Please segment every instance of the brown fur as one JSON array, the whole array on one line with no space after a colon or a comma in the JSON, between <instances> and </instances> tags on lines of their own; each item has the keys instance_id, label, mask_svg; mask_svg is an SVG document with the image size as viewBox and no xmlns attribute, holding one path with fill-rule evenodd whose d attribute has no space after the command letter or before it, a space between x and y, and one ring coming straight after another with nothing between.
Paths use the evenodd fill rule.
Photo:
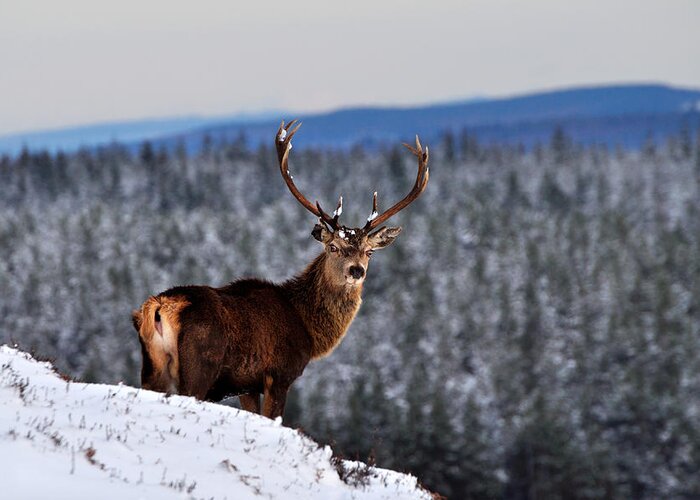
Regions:
<instances>
[{"instance_id":1,"label":"brown fur","mask_svg":"<svg viewBox=\"0 0 700 500\"><path fill-rule=\"evenodd\" d=\"M142 387L164 392L174 392L216 402L229 395L239 395L243 407L249 411L260 412L260 394L264 394L262 414L273 418L282 415L287 392L293 381L300 376L309 361L329 354L339 344L360 307L363 277L353 278L349 270L354 266L367 270L370 250L386 246L387 242L372 241L365 236L356 239L342 238L330 232L322 234L325 250L298 276L282 284L275 284L259 280L241 280L220 288L201 286L176 287L148 299L133 316L134 324L139 333L143 354ZM388 238L392 241L399 232L395 230Z\"/></svg>"},{"instance_id":2,"label":"brown fur","mask_svg":"<svg viewBox=\"0 0 700 500\"><path fill-rule=\"evenodd\" d=\"M328 355L341 341L360 307L362 301L361 296L362 285L354 287L347 287L330 282L329 277L323 271L327 258L325 253L318 256L300 276L287 282L284 286L288 293L291 301L303 320L313 342L311 357L315 359Z\"/></svg>"}]
</instances>

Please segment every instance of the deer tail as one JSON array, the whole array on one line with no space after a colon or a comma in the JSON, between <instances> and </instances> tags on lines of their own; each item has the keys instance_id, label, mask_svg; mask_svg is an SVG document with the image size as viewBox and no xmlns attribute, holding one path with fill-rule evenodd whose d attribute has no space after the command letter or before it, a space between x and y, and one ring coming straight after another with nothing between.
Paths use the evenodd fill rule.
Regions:
<instances>
[{"instance_id":1,"label":"deer tail","mask_svg":"<svg viewBox=\"0 0 700 500\"><path fill-rule=\"evenodd\" d=\"M178 340L180 328L179 312L188 303L182 298L158 296L150 298L144 302L140 310L134 311L132 315L133 323L139 334L143 347L144 363L144 369L142 373L142 387L168 393L177 393L179 384L179 369Z\"/></svg>"}]
</instances>

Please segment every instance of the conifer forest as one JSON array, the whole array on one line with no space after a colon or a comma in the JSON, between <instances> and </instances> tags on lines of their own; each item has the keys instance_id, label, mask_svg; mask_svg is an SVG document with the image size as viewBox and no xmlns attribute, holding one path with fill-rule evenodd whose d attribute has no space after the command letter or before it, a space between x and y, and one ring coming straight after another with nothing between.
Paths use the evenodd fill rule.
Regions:
<instances>
[{"instance_id":1,"label":"conifer forest","mask_svg":"<svg viewBox=\"0 0 700 500\"><path fill-rule=\"evenodd\" d=\"M700 140L688 129L667 141L649 142L640 150L578 145L559 129L545 145L482 144L467 131L446 132L430 149L431 181L422 197L390 221L404 229L394 245L373 255L363 293L364 304L341 345L328 357L310 364L290 392L284 424L299 428L340 455L415 474L427 488L453 499L645 498L700 498ZM292 198L279 173L271 129L269 146L250 147L243 136L209 139L194 153L182 146L162 149L147 142L133 149L117 145L69 153L28 152L0 158L0 340L52 359L61 370L82 381L139 384L141 353L130 315L147 297L179 284L221 285L250 275L280 282L302 271L322 248L310 235L315 219ZM305 149L301 141L289 159L296 183L306 195L331 209L340 193L345 197L344 223L361 226L372 209L372 193L378 190L380 210L406 195L415 179L415 158L398 144L375 148Z\"/></svg>"}]
</instances>

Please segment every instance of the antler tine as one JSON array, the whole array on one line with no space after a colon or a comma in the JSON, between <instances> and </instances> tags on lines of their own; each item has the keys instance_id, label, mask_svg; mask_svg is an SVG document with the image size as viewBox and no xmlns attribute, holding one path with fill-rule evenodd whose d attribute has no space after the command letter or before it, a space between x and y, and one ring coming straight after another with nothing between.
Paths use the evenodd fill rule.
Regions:
<instances>
[{"instance_id":1,"label":"antler tine","mask_svg":"<svg viewBox=\"0 0 700 500\"><path fill-rule=\"evenodd\" d=\"M373 204L373 212L369 217L367 223L363 229L365 232L369 232L382 224L391 217L403 209L420 196L427 186L429 178L429 170L428 166L429 154L429 150L426 145L424 152L418 136L416 134L416 148L403 142L403 145L413 153L418 159L418 174L414 185L408 195L380 215L377 215L377 196L376 192L374 193Z\"/></svg>"},{"instance_id":2,"label":"antler tine","mask_svg":"<svg viewBox=\"0 0 700 500\"><path fill-rule=\"evenodd\" d=\"M316 207L319 212L318 216L320 221L324 223L327 226L333 229L335 232L339 227L338 220L337 222L338 217L330 217L321 207L318 201L316 201Z\"/></svg>"},{"instance_id":3,"label":"antler tine","mask_svg":"<svg viewBox=\"0 0 700 500\"><path fill-rule=\"evenodd\" d=\"M373 202L372 211L368 217L367 222L363 229L366 232L370 230L372 221L378 216L377 207L377 192L376 190L373 194Z\"/></svg>"},{"instance_id":4,"label":"antler tine","mask_svg":"<svg viewBox=\"0 0 700 500\"><path fill-rule=\"evenodd\" d=\"M343 209L343 199L342 194L339 198L339 199L337 207L333 213L333 219L335 226L336 224L337 227L339 218L342 213Z\"/></svg>"},{"instance_id":5,"label":"antler tine","mask_svg":"<svg viewBox=\"0 0 700 500\"><path fill-rule=\"evenodd\" d=\"M294 119L285 126L284 120L283 119L277 132L275 142L278 155L278 159L281 163L285 155L291 147L291 140L303 123L297 121L299 120ZM295 123L296 125L290 132L290 129Z\"/></svg>"},{"instance_id":6,"label":"antler tine","mask_svg":"<svg viewBox=\"0 0 700 500\"><path fill-rule=\"evenodd\" d=\"M288 167L288 162L289 152L292 148L291 140L301 126L301 122L297 123L297 120L292 120L286 126L283 119L275 137L275 143L281 174L288 188L292 194L302 206L319 218L326 224L335 230L338 226L338 217L332 218L321 209L317 201L315 206L301 193L294 183Z\"/></svg>"}]
</instances>

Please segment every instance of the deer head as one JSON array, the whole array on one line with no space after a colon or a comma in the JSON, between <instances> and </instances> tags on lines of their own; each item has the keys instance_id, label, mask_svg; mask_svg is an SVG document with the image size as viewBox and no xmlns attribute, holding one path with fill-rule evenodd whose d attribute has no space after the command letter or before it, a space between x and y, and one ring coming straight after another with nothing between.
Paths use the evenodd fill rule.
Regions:
<instances>
[{"instance_id":1,"label":"deer head","mask_svg":"<svg viewBox=\"0 0 700 500\"><path fill-rule=\"evenodd\" d=\"M379 215L377 207L377 193L374 191L372 211L363 227L350 228L341 224L339 220L343 210L343 197L339 198L338 204L331 217L321 207L318 201L313 204L300 192L294 183L288 167L289 153L292 147L291 140L302 124L294 120L286 125L282 122L276 134L275 143L282 177L290 191L299 203L318 218L318 223L313 227L312 236L324 245L324 250L327 255L326 262L326 276L338 285L354 287L362 284L365 278L370 258L374 250L386 247L392 243L401 231L401 227L387 227L381 225L411 203L425 190L429 177L428 159L430 154L426 145L424 152L417 135L415 147L403 143L418 159L418 173L414 186L407 196Z\"/></svg>"}]
</instances>

